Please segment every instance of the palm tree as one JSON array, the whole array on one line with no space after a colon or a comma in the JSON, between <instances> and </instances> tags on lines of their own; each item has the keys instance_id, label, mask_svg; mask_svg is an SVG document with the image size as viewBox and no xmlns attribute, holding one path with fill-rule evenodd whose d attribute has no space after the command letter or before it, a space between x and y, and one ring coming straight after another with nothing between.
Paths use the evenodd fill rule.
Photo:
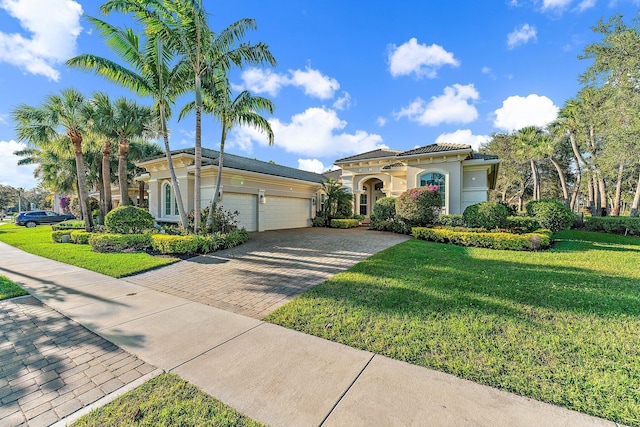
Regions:
<instances>
[{"instance_id":1,"label":"palm tree","mask_svg":"<svg viewBox=\"0 0 640 427\"><path fill-rule=\"evenodd\" d=\"M243 91L232 100L230 86L225 74L220 74L216 76L209 76L204 85L203 109L206 113L214 116L221 124L221 134L216 185L214 193L209 206L209 216L207 220L207 226L211 226L213 219L213 212L219 198L222 174L226 138L229 130L235 126L248 126L253 127L267 135L269 145L273 145L274 137L271 127L268 121L257 112L265 111L272 115L274 108L273 103L268 99L258 96L254 96L248 91ZM191 102L184 107L179 115L180 119L195 108L195 103Z\"/></svg>"},{"instance_id":2,"label":"palm tree","mask_svg":"<svg viewBox=\"0 0 640 427\"><path fill-rule=\"evenodd\" d=\"M127 159L130 140L136 137L142 137L145 131L149 128L152 117L152 112L150 108L139 105L133 101L121 97L112 103L108 94L100 91L93 94L93 102L95 106L95 118L96 130L103 134L108 141L118 140L118 177L121 199L121 205L125 206L129 204L128 189L129 180L127 174ZM104 185L110 184L105 177ZM102 172L108 174L108 168Z\"/></svg>"},{"instance_id":3,"label":"palm tree","mask_svg":"<svg viewBox=\"0 0 640 427\"><path fill-rule=\"evenodd\" d=\"M12 115L15 122L18 139L36 147L49 141L55 141L58 135L58 129L62 127L65 131L66 136L73 146L76 166L78 187L78 195L86 230L91 231L93 227L91 215L88 209L88 191L86 183L86 171L83 156L83 137L88 119L86 115L86 99L81 93L74 89L63 89L60 95L49 95L44 104L39 107L34 107L23 104L13 110Z\"/></svg>"},{"instance_id":4,"label":"palm tree","mask_svg":"<svg viewBox=\"0 0 640 427\"><path fill-rule=\"evenodd\" d=\"M66 64L86 71L90 71L124 87L141 96L151 96L154 100L153 110L154 116L158 121L160 129L164 142L168 165L182 227L186 229L187 225L187 219L182 198L181 190L176 176L171 154L167 121L171 114L171 108L177 96L184 92L189 70L179 63L175 64L174 57L170 50L165 49L165 43L156 35L148 34L144 44L141 41L139 35L129 28L118 28L96 18L87 17L100 32L109 47L131 66L131 70L115 62L95 55L85 54L70 59Z\"/></svg>"},{"instance_id":5,"label":"palm tree","mask_svg":"<svg viewBox=\"0 0 640 427\"><path fill-rule=\"evenodd\" d=\"M515 141L519 150L529 161L532 173L534 186L533 193L533 200L540 200L541 196L540 185L540 177L537 166L535 162L542 156L540 152L543 139L543 132L539 127L533 126L528 126L517 131L515 135Z\"/></svg>"},{"instance_id":6,"label":"palm tree","mask_svg":"<svg viewBox=\"0 0 640 427\"><path fill-rule=\"evenodd\" d=\"M195 115L194 180L194 205L197 212L201 206L202 129L201 120L203 105L202 80L208 75L222 73L227 74L233 65L241 67L245 64L262 64L267 63L273 66L276 62L267 45L260 43L254 45L239 42L249 30L258 28L254 19L241 19L230 25L217 35L212 32L208 24L208 17L204 9L202 0L184 0L165 2L150 0L142 2L138 0L109 0L100 8L105 14L114 11L131 13L152 32L159 34L168 47L178 53L184 65L190 69L190 78L195 97L192 109ZM200 216L194 214L194 229L199 229Z\"/></svg>"},{"instance_id":7,"label":"palm tree","mask_svg":"<svg viewBox=\"0 0 640 427\"><path fill-rule=\"evenodd\" d=\"M34 177L40 180L44 186L54 193L65 194L75 192L77 184L75 160L71 149L66 149L69 145L57 144L50 144L39 148L27 148L14 152L14 155L22 158L18 161L18 165L36 165L34 172ZM67 150L60 150L64 148Z\"/></svg>"}]
</instances>

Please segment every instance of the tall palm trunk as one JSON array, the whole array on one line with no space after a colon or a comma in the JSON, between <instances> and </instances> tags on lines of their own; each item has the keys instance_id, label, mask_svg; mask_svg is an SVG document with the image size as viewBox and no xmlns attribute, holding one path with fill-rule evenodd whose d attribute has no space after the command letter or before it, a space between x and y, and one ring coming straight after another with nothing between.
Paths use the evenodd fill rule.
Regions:
<instances>
[{"instance_id":1,"label":"tall palm trunk","mask_svg":"<svg viewBox=\"0 0 640 427\"><path fill-rule=\"evenodd\" d=\"M76 164L79 203L81 208L82 215L85 222L85 230L89 232L92 231L93 227L91 213L88 208L88 192L86 184L86 176L82 148L82 135L77 132L69 131L68 136L73 145Z\"/></svg>"},{"instance_id":2,"label":"tall palm trunk","mask_svg":"<svg viewBox=\"0 0 640 427\"><path fill-rule=\"evenodd\" d=\"M121 137L118 142L118 177L120 192L120 196L121 200L120 205L125 206L129 205L130 203L128 192L127 162L127 158L129 149L129 141Z\"/></svg>"},{"instance_id":3,"label":"tall palm trunk","mask_svg":"<svg viewBox=\"0 0 640 427\"><path fill-rule=\"evenodd\" d=\"M556 169L559 176L560 181L562 190L563 192L564 202L567 207L570 207L570 203L567 186L565 176L563 171L561 167L557 161L552 157L550 159L552 163Z\"/></svg>"},{"instance_id":4,"label":"tall palm trunk","mask_svg":"<svg viewBox=\"0 0 640 427\"><path fill-rule=\"evenodd\" d=\"M624 160L622 160L619 165L616 185L615 196L612 213L613 216L619 216L620 213L621 197L622 180L624 171Z\"/></svg>"},{"instance_id":5,"label":"tall palm trunk","mask_svg":"<svg viewBox=\"0 0 640 427\"><path fill-rule=\"evenodd\" d=\"M195 156L194 191L194 231L196 234L199 230L201 217L200 213L201 209L201 168L202 158L201 135L201 108L196 101L195 111L196 121L195 148L194 151ZM198 75L196 78L196 91L199 91L199 84L200 80Z\"/></svg>"},{"instance_id":6,"label":"tall palm trunk","mask_svg":"<svg viewBox=\"0 0 640 427\"><path fill-rule=\"evenodd\" d=\"M580 191L580 187L582 179L582 169L577 158L576 159L576 179L572 193L571 197L570 206L571 210L575 210L578 197Z\"/></svg>"},{"instance_id":7,"label":"tall palm trunk","mask_svg":"<svg viewBox=\"0 0 640 427\"><path fill-rule=\"evenodd\" d=\"M606 183L602 175L598 169L598 183L600 198L600 216L606 216L607 214L608 203L607 202Z\"/></svg>"},{"instance_id":8,"label":"tall palm trunk","mask_svg":"<svg viewBox=\"0 0 640 427\"><path fill-rule=\"evenodd\" d=\"M225 143L226 139L227 129L226 122L223 117L222 122L222 128L221 139L218 162L218 167L216 183L215 189L209 208L209 214L207 220L207 226L210 227L213 225L213 220L214 210L218 202L221 185L223 164L224 150Z\"/></svg>"},{"instance_id":9,"label":"tall palm trunk","mask_svg":"<svg viewBox=\"0 0 640 427\"><path fill-rule=\"evenodd\" d=\"M593 188L593 194L592 215L595 216L600 216L600 200L601 194L599 193L599 189L598 180L594 173L591 180L591 184Z\"/></svg>"},{"instance_id":10,"label":"tall palm trunk","mask_svg":"<svg viewBox=\"0 0 640 427\"><path fill-rule=\"evenodd\" d=\"M169 143L169 139L165 114L164 105L160 104L160 116L161 126L169 170L176 201L178 208L181 225L183 229L187 230L187 218L184 210L184 206L182 201L182 197L178 181L176 176Z\"/></svg>"},{"instance_id":11,"label":"tall palm trunk","mask_svg":"<svg viewBox=\"0 0 640 427\"><path fill-rule=\"evenodd\" d=\"M103 216L107 214L112 208L111 176L110 166L110 162L111 148L112 144L111 141L106 141L102 148L102 181L104 189L104 193Z\"/></svg>"}]
</instances>

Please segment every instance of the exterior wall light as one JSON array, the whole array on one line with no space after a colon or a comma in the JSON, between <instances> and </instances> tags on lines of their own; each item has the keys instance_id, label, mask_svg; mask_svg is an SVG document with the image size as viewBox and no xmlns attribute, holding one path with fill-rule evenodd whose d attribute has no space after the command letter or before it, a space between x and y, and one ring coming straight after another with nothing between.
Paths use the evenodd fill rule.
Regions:
<instances>
[{"instance_id":1,"label":"exterior wall light","mask_svg":"<svg viewBox=\"0 0 640 427\"><path fill-rule=\"evenodd\" d=\"M261 194L260 195L260 203L262 204L266 204L266 199L265 195Z\"/></svg>"}]
</instances>

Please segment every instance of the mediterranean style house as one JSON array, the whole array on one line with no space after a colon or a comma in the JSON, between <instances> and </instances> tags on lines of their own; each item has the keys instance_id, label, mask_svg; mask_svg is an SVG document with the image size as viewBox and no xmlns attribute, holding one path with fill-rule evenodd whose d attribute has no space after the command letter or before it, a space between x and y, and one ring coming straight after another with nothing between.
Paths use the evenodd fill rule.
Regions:
<instances>
[{"instance_id":1,"label":"mediterranean style house","mask_svg":"<svg viewBox=\"0 0 640 427\"><path fill-rule=\"evenodd\" d=\"M467 206L488 200L488 191L495 188L499 160L497 156L474 153L470 145L437 143L405 151L380 149L336 160L335 165L341 168L340 181L343 187L349 190L355 195L354 212L368 217L371 213L373 206L378 199L386 196L397 197L406 190L427 185L436 185L443 197L443 212L449 214L461 214Z\"/></svg>"},{"instance_id":2,"label":"mediterranean style house","mask_svg":"<svg viewBox=\"0 0 640 427\"><path fill-rule=\"evenodd\" d=\"M488 191L495 187L499 159L495 156L474 153L470 145L448 144L432 144L407 151L380 149L340 159L335 162L339 169L322 175L276 164L225 153L220 202L224 209L238 212L240 225L251 231L260 231L309 227L322 199L321 184L331 177L354 194L354 213L369 217L376 200L386 196L396 197L408 189L426 185L437 185L443 197L443 213L461 213L469 205L488 200ZM147 187L149 212L160 222L177 223L179 219L166 156L157 156L136 163L147 171L136 179ZM194 210L194 148L172 151L174 166L187 213ZM202 148L202 207L207 206L215 190L219 151Z\"/></svg>"}]
</instances>

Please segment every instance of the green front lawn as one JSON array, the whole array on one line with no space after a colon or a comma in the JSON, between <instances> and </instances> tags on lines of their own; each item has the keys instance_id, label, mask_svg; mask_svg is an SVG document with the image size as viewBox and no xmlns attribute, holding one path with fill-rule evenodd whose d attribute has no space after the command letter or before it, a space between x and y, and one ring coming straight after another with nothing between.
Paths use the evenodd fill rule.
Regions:
<instances>
[{"instance_id":1,"label":"green front lawn","mask_svg":"<svg viewBox=\"0 0 640 427\"><path fill-rule=\"evenodd\" d=\"M263 425L246 417L173 374L162 374L119 398L107 405L98 409L83 417L73 424L74 427L91 426L130 426L135 425L158 426L260 426Z\"/></svg>"},{"instance_id":2,"label":"green front lawn","mask_svg":"<svg viewBox=\"0 0 640 427\"><path fill-rule=\"evenodd\" d=\"M145 253L94 253L89 245L81 245L66 243L54 243L51 239L51 226L39 226L35 228L28 228L11 225L5 225L0 228L0 241L8 244L27 252L44 257L80 267L114 277L121 277L137 273L175 262L178 258L160 257L155 257Z\"/></svg>"},{"instance_id":3,"label":"green front lawn","mask_svg":"<svg viewBox=\"0 0 640 427\"><path fill-rule=\"evenodd\" d=\"M2 300L26 295L29 294L16 284L10 280L6 277L0 275L0 300Z\"/></svg>"},{"instance_id":4,"label":"green front lawn","mask_svg":"<svg viewBox=\"0 0 640 427\"><path fill-rule=\"evenodd\" d=\"M575 231L557 233L555 248L542 252L519 252L460 247L415 240L408 241L378 254L301 295L267 317L268 321L355 347L434 369L533 398L630 425L640 426L640 239L636 238Z\"/></svg>"}]
</instances>

